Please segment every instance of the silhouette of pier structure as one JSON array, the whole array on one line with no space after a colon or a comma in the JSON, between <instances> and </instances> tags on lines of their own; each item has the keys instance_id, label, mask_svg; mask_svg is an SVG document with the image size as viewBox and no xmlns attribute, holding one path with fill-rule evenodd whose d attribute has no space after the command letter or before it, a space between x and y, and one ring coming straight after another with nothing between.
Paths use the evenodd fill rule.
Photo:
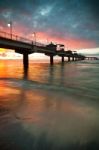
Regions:
<instances>
[{"instance_id":1,"label":"silhouette of pier structure","mask_svg":"<svg viewBox=\"0 0 99 150\"><path fill-rule=\"evenodd\" d=\"M84 58L86 59L84 60L98 60L98 57L88 56Z\"/></svg>"},{"instance_id":2,"label":"silhouette of pier structure","mask_svg":"<svg viewBox=\"0 0 99 150\"><path fill-rule=\"evenodd\" d=\"M66 57L68 58L68 62L69 61L73 60L71 61L84 60L85 58L85 56L78 54L75 52L70 51L72 50L65 51L64 45L60 44L56 45L52 43L51 43L47 45L45 45L41 43L32 41L22 37L4 32L0 32L0 48L4 48L8 49L15 50L15 52L23 55L23 63L24 69L28 69L29 63L29 59L28 55L34 53L41 53L45 54L45 55L50 57L50 64L53 65L54 61L54 56L59 55L57 56L61 57L62 63L64 63L64 58ZM58 45L58 50L57 48Z\"/></svg>"}]
</instances>

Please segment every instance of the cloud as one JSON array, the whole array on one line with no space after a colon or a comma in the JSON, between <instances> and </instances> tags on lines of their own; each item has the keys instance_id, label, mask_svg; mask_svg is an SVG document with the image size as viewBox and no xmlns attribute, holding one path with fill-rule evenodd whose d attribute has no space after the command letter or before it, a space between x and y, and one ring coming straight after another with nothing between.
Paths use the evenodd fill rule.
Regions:
<instances>
[{"instance_id":1,"label":"cloud","mask_svg":"<svg viewBox=\"0 0 99 150\"><path fill-rule=\"evenodd\" d=\"M78 44L79 46L79 41L85 41L85 44L81 46L84 47L82 46L86 45L88 47L92 46L99 47L99 41L98 43L99 37L99 28L98 24L99 20L98 18L99 10L99 4L98 0L60 0L48 0L50 1L42 0L16 0L18 1L12 0L2 0L4 1L0 1L0 14L1 12L0 19L3 27L10 19L13 21L14 30L18 30L19 28L19 32L25 32L22 34L30 34L35 31L36 32L41 33L39 32L46 34L46 36L53 38L61 39L65 40L72 39L78 40ZM89 43L89 45L87 44L86 43ZM86 42L89 41L91 42Z\"/></svg>"}]
</instances>

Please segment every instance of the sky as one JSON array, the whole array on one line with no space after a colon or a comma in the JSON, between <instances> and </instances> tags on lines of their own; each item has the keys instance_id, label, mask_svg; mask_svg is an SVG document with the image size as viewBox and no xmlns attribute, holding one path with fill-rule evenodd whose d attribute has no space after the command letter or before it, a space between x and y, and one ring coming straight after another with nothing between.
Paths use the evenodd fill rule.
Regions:
<instances>
[{"instance_id":1,"label":"sky","mask_svg":"<svg viewBox=\"0 0 99 150\"><path fill-rule=\"evenodd\" d=\"M15 34L31 39L35 40L33 36L34 31L36 35L36 41L46 43L46 44L52 42L59 44L65 44L65 50L69 49L74 50L74 49L79 50L79 49L84 51L84 50L89 52L89 48L92 53L97 53L98 55L99 49L99 0L0 0L0 31L3 31L10 32L9 28L7 25L11 20L12 24L12 30L13 34Z\"/></svg>"}]
</instances>

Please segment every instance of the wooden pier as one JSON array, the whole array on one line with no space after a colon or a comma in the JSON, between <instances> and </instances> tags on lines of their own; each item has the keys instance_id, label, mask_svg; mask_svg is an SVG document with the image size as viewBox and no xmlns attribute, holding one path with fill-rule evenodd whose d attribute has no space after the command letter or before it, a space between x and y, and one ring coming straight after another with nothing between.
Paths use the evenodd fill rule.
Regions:
<instances>
[{"instance_id":1,"label":"wooden pier","mask_svg":"<svg viewBox=\"0 0 99 150\"><path fill-rule=\"evenodd\" d=\"M8 49L15 50L15 52L23 55L23 65L25 70L28 69L29 64L29 60L28 55L34 53L41 53L45 54L45 55L50 57L50 64L53 65L54 61L54 56L59 55L57 56L61 57L61 62L64 63L64 58L66 57L68 58L68 62L69 61L73 60L71 61L84 60L85 58L85 56L77 54L78 53L73 53L71 50L65 51L64 45L59 44L58 43L58 47L60 45L60 47L58 51L57 49L57 45L56 45L52 43L51 43L47 45L29 40L22 37L18 37L18 36L12 34L12 35L9 34L5 32L0 32L0 48L4 48Z\"/></svg>"}]
</instances>

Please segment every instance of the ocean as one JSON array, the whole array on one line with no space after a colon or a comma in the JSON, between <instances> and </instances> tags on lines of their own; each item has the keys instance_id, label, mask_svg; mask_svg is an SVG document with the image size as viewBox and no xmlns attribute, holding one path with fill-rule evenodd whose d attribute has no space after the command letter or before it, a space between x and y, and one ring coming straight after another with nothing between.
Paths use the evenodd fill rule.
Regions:
<instances>
[{"instance_id":1,"label":"ocean","mask_svg":"<svg viewBox=\"0 0 99 150\"><path fill-rule=\"evenodd\" d=\"M29 69L27 74L24 73L23 67L22 60L0 60L0 150L98 150L99 148L99 60L88 60L72 62L66 62L62 65L60 61L55 62L53 66L50 66L49 62L39 61L29 61Z\"/></svg>"}]
</instances>

